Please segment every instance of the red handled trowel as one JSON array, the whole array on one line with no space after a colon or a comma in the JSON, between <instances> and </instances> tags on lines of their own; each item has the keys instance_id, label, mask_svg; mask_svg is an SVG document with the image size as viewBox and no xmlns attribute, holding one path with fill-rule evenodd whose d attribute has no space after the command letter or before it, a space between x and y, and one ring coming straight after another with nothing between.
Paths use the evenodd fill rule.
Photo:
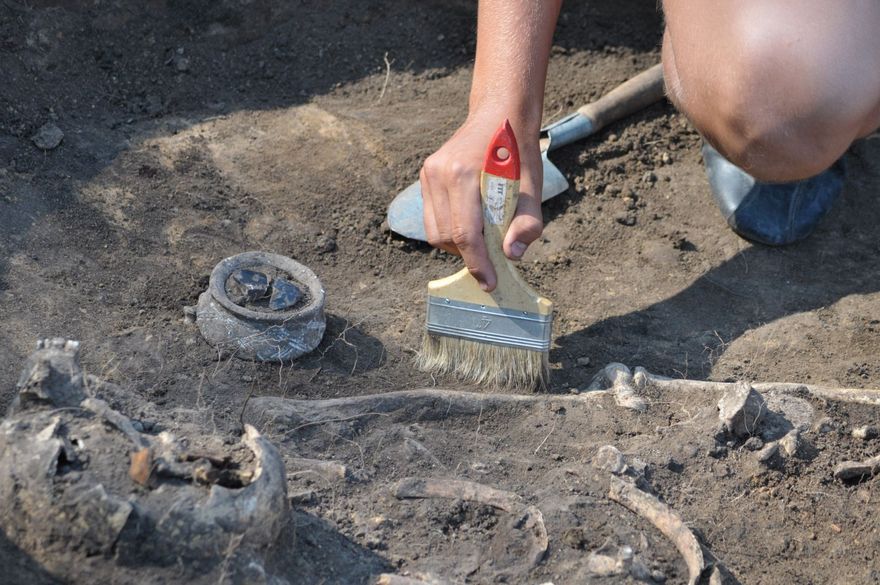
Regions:
<instances>
[{"instance_id":1,"label":"red handled trowel","mask_svg":"<svg viewBox=\"0 0 880 585\"><path fill-rule=\"evenodd\" d=\"M549 152L587 137L601 130L608 125L652 105L664 97L662 66L658 64L623 83L595 102L586 105L543 129L540 141L543 166L542 202L568 190L568 181L555 165L547 158ZM423 203L420 183L416 181L396 196L389 207L387 220L391 230L407 238L427 241L423 223Z\"/></svg>"}]
</instances>

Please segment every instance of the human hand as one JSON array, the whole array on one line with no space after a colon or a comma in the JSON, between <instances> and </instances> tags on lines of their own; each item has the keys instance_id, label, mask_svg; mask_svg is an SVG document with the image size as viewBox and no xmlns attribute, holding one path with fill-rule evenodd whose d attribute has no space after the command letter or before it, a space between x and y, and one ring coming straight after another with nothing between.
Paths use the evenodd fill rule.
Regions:
<instances>
[{"instance_id":1,"label":"human hand","mask_svg":"<svg viewBox=\"0 0 880 585\"><path fill-rule=\"evenodd\" d=\"M480 178L486 150L498 126L508 116L495 112L471 116L439 150L426 159L420 175L424 207L424 222L427 239L431 245L462 257L469 271L487 292L493 291L497 283L496 272L489 258L483 235L482 206L480 192ZM541 211L542 166L537 129L511 121L519 145L521 170L519 199L515 216L504 238L503 251L512 260L520 259L529 245L541 235L543 227Z\"/></svg>"}]
</instances>

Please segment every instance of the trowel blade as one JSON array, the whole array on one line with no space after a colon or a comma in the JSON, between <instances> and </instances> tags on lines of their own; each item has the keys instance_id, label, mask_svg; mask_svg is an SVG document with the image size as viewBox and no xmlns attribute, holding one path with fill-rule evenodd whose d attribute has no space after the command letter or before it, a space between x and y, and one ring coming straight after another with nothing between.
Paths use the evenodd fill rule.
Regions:
<instances>
[{"instance_id":1,"label":"trowel blade","mask_svg":"<svg viewBox=\"0 0 880 585\"><path fill-rule=\"evenodd\" d=\"M389 206L387 218L390 229L396 233L410 239L422 241L427 241L423 221L423 202L420 182L416 181L398 194ZM546 150L542 154L543 179L542 192L542 203L567 190L569 185L566 179L555 165L548 159Z\"/></svg>"}]
</instances>

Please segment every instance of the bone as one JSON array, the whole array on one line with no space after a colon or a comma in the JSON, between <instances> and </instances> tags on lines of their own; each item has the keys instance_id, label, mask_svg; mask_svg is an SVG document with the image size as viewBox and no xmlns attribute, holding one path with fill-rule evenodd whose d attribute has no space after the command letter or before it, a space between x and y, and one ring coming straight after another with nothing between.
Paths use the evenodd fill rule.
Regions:
<instances>
[{"instance_id":1,"label":"bone","mask_svg":"<svg viewBox=\"0 0 880 585\"><path fill-rule=\"evenodd\" d=\"M620 406L643 413L647 408L647 402L637 394L632 373L628 367L619 363L610 363L596 375L587 389L594 391L599 390L607 390L611 392Z\"/></svg>"},{"instance_id":2,"label":"bone","mask_svg":"<svg viewBox=\"0 0 880 585\"><path fill-rule=\"evenodd\" d=\"M429 479L406 478L398 482L393 489L393 495L399 499L411 499L438 498L457 499L482 503L507 512L512 512L523 505L520 497L514 493L496 489L479 483L461 480Z\"/></svg>"},{"instance_id":3,"label":"bone","mask_svg":"<svg viewBox=\"0 0 880 585\"><path fill-rule=\"evenodd\" d=\"M517 494L477 483L461 480L446 480L406 478L397 483L393 489L393 495L399 499L444 498L478 502L522 517L516 524L535 539L529 553L529 565L534 568L542 561L549 547L549 540L542 512L536 506L525 506Z\"/></svg>"},{"instance_id":4,"label":"bone","mask_svg":"<svg viewBox=\"0 0 880 585\"><path fill-rule=\"evenodd\" d=\"M331 481L343 481L351 479L352 475L346 466L337 462L305 458L294 457L287 460L287 464L294 471L293 476L298 471L312 471Z\"/></svg>"},{"instance_id":5,"label":"bone","mask_svg":"<svg viewBox=\"0 0 880 585\"><path fill-rule=\"evenodd\" d=\"M402 576L391 574L381 574L376 581L376 585L431 585L431 582L404 576Z\"/></svg>"},{"instance_id":6,"label":"bone","mask_svg":"<svg viewBox=\"0 0 880 585\"><path fill-rule=\"evenodd\" d=\"M689 530L677 512L661 502L654 496L643 491L633 485L614 476L611 476L609 498L649 521L674 544L684 559L689 571L688 585L693 585L697 584L706 567L702 549L694 534Z\"/></svg>"},{"instance_id":7,"label":"bone","mask_svg":"<svg viewBox=\"0 0 880 585\"><path fill-rule=\"evenodd\" d=\"M836 479L843 481L859 480L872 477L880 472L880 456L876 456L862 461L844 461L835 466L833 474Z\"/></svg>"},{"instance_id":8,"label":"bone","mask_svg":"<svg viewBox=\"0 0 880 585\"><path fill-rule=\"evenodd\" d=\"M550 402L558 404L588 404L609 393L603 391L553 396L537 394L524 395L458 391L444 389L428 388L323 400L296 400L274 397L258 397L249 401L243 419L257 427L291 433L295 430L309 428L318 424L355 421L377 416L392 415L395 421L418 419L423 420L441 420L457 416L478 416L494 409L519 404L525 406L543 404Z\"/></svg>"},{"instance_id":9,"label":"bone","mask_svg":"<svg viewBox=\"0 0 880 585\"><path fill-rule=\"evenodd\" d=\"M880 389L856 389L819 386L794 383L772 382L756 383L751 385L753 389L764 395L776 392L784 394L793 394L806 393L817 398L824 400L866 404L874 406L880 406ZM642 367L636 367L632 380L638 389L650 384L660 388L674 389L679 388L690 388L698 390L723 392L732 387L739 382L720 382L670 378L650 373Z\"/></svg>"},{"instance_id":10,"label":"bone","mask_svg":"<svg viewBox=\"0 0 880 585\"><path fill-rule=\"evenodd\" d=\"M109 407L107 403L101 400L93 398L87 398L81 402L81 407L94 413L124 433L137 448L141 449L149 447L149 442L134 427L130 419Z\"/></svg>"}]
</instances>

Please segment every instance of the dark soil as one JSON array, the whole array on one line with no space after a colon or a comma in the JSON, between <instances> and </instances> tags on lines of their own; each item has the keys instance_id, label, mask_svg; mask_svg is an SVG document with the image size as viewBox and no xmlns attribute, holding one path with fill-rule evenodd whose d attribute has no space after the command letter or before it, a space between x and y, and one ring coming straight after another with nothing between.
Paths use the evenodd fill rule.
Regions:
<instances>
[{"instance_id":1,"label":"dark soil","mask_svg":"<svg viewBox=\"0 0 880 585\"><path fill-rule=\"evenodd\" d=\"M19 370L37 338L61 336L82 340L84 367L163 409L200 408L212 411L210 432L236 434L248 397L332 398L442 384L411 365L423 331L425 283L459 269L459 259L389 234L382 223L392 196L417 177L420 164L464 119L474 44L475 2L439 1L120 0L0 1L0 349L0 409L10 404ZM750 245L728 230L712 202L701 166L698 135L673 107L663 103L553 156L573 188L545 206L546 231L520 264L526 278L556 303L551 394L584 389L601 366L614 360L677 378L798 382L861 387L880 387L880 244L875 229L880 221L880 140L864 139L848 155L849 176L844 196L810 240L781 250ZM829 475L835 461L875 454L876 442L852 443L845 429L877 419L869 408L817 405L843 425L841 433L816 438L818 457L780 470L752 470L735 450L720 460L705 455L704 431L666 437L655 434L657 425L680 423L718 397L659 398L642 417L607 404L601 416L588 409L570 409L562 418L512 409L478 420L459 418L423 441L441 464L387 456L406 438L372 420L367 440L313 431L296 444L281 436L285 455L334 459L369 472L365 485L291 482L290 493L314 490L315 500L297 510L289 555L277 565L312 582L363 582L377 572L416 567L456 581L487 582L499 577L486 558L503 559L506 517L478 505L429 500L400 502L379 498L387 478L408 475L462 476L513 491L534 502L549 501L550 556L529 581L582 582L586 555L610 537L637 547L645 533L657 568L679 583L685 568L663 536L604 498L606 487L585 464L600 445L613 443L655 465L652 486L685 517L744 584L877 582L874 482L841 487ZM287 367L221 359L182 314L207 287L209 273L218 260L251 249L290 255L316 272L327 291L328 329L320 348ZM548 122L596 97L658 60L662 18L653 2L624 1L567 3L555 39L544 106ZM52 579L0 532L0 558L36 583ZM49 121L65 132L57 149L41 151L29 139ZM498 462L489 474L474 473L473 463ZM663 461L673 456L685 472L670 471Z\"/></svg>"}]
</instances>

